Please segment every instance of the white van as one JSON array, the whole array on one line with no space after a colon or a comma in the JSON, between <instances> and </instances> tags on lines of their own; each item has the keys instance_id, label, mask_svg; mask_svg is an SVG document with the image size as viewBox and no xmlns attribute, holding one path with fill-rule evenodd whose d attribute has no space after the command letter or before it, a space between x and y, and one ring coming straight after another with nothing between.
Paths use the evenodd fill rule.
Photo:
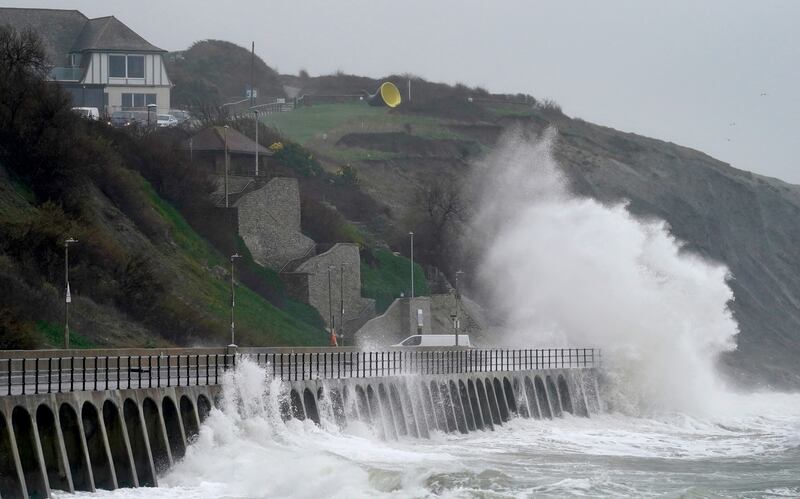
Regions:
<instances>
[{"instance_id":1,"label":"white van","mask_svg":"<svg viewBox=\"0 0 800 499\"><path fill-rule=\"evenodd\" d=\"M72 110L77 113L82 117L89 120L95 120L93 121L99 120L100 116L99 109L96 107L73 107Z\"/></svg>"},{"instance_id":2,"label":"white van","mask_svg":"<svg viewBox=\"0 0 800 499\"><path fill-rule=\"evenodd\" d=\"M456 343L456 334L427 334L423 335L416 335L410 336L398 344L392 345L395 347L453 347L457 346L462 347L471 347L469 335L459 333L457 345Z\"/></svg>"}]
</instances>

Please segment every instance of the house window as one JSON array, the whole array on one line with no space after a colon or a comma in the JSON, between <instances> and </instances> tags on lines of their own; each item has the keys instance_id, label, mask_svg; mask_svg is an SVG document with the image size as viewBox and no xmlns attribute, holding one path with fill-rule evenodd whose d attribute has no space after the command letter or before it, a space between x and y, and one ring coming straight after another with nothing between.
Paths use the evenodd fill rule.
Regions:
<instances>
[{"instance_id":1,"label":"house window","mask_svg":"<svg viewBox=\"0 0 800 499\"><path fill-rule=\"evenodd\" d=\"M71 67L76 67L80 66L81 62L81 54L73 53L69 55L70 68Z\"/></svg>"},{"instance_id":2,"label":"house window","mask_svg":"<svg viewBox=\"0 0 800 499\"><path fill-rule=\"evenodd\" d=\"M121 104L123 108L144 108L148 105L153 104L157 104L157 94L150 93L146 94L142 93L123 93L122 95Z\"/></svg>"},{"instance_id":3,"label":"house window","mask_svg":"<svg viewBox=\"0 0 800 499\"><path fill-rule=\"evenodd\" d=\"M127 57L127 72L128 78L145 78L144 61L144 56L135 56L131 55Z\"/></svg>"},{"instance_id":4,"label":"house window","mask_svg":"<svg viewBox=\"0 0 800 499\"><path fill-rule=\"evenodd\" d=\"M126 78L126 56L122 55L109 55L109 76L117 78Z\"/></svg>"},{"instance_id":5,"label":"house window","mask_svg":"<svg viewBox=\"0 0 800 499\"><path fill-rule=\"evenodd\" d=\"M145 57L142 55L109 55L109 76L115 78L145 78Z\"/></svg>"}]
</instances>

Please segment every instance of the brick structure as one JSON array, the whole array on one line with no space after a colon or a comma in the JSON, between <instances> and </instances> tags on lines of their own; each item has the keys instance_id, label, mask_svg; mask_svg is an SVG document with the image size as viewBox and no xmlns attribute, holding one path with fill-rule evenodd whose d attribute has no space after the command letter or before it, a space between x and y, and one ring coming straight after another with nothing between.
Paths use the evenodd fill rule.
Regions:
<instances>
[{"instance_id":1,"label":"brick structure","mask_svg":"<svg viewBox=\"0 0 800 499\"><path fill-rule=\"evenodd\" d=\"M439 294L428 297L398 298L392 303L385 313L366 322L354 335L356 345L365 349L376 349L396 344L409 336L417 334L453 334L452 316L456 307L454 294ZM485 340L487 331L479 306L467 298L462 298L459 314L461 328L459 334L469 334L473 343ZM422 327L419 326L418 310L422 310Z\"/></svg>"},{"instance_id":2,"label":"brick structure","mask_svg":"<svg viewBox=\"0 0 800 499\"><path fill-rule=\"evenodd\" d=\"M398 298L390 306L385 313L366 322L355 334L355 344L361 348L369 349L383 347L398 343L409 336L417 334L432 334L431 297L416 297L412 298Z\"/></svg>"},{"instance_id":3,"label":"brick structure","mask_svg":"<svg viewBox=\"0 0 800 499\"><path fill-rule=\"evenodd\" d=\"M288 178L274 178L262 187L242 194L234 204L238 211L239 232L255 261L261 265L279 270L290 261L303 257L312 252L315 242L301 233L299 186L296 179Z\"/></svg>"},{"instance_id":4,"label":"brick structure","mask_svg":"<svg viewBox=\"0 0 800 499\"><path fill-rule=\"evenodd\" d=\"M288 294L295 299L311 305L317 309L329 328L332 320L338 331L342 332L341 324L342 320L341 314L342 296L344 296L344 330L345 336L362 324L355 324L361 317L368 318L374 316L374 300L361 297L360 259L358 245L350 243L338 243L323 253L299 261L294 266L281 273L281 278L286 286Z\"/></svg>"}]
</instances>

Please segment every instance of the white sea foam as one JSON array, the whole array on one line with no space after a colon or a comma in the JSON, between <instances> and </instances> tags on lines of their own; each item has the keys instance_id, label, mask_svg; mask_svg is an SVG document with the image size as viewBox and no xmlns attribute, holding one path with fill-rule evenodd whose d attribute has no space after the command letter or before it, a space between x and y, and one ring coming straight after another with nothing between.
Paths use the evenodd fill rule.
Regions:
<instances>
[{"instance_id":1,"label":"white sea foam","mask_svg":"<svg viewBox=\"0 0 800 499\"><path fill-rule=\"evenodd\" d=\"M534 143L511 138L483 167L493 169L478 220L493 229L483 234L491 243L482 272L510 319L508 341L526 344L600 346L611 354L611 382L621 388L616 407L625 402L639 417L617 411L587 419L569 416L549 421L515 419L489 432L474 432L467 435L432 433L432 439L380 440L369 425L350 420L342 430L334 423L331 409L321 405L322 424L293 420L285 422L280 418L281 384L247 361L238 362L236 373L225 376L221 409L214 409L184 458L159 480L161 488L103 491L90 497L136 498L375 497L470 497L588 496L625 497L678 496L800 496L800 395L767 393L742 395L721 391L713 369L714 356L733 347L736 326L726 308L731 295L725 267L684 253L663 222L638 220L622 205L609 206L570 195L550 153L554 134ZM502 187L503 196L490 196Z\"/></svg>"},{"instance_id":2,"label":"white sea foam","mask_svg":"<svg viewBox=\"0 0 800 499\"><path fill-rule=\"evenodd\" d=\"M508 344L545 346L600 347L605 351L613 384L620 392L606 394L618 408L634 413L673 410L698 412L715 409L715 396L722 392L713 367L719 353L732 350L738 329L727 305L734 297L726 281L731 276L723 264L708 261L683 250L683 244L673 237L664 221L639 219L629 213L625 203L606 205L595 200L572 195L551 150L557 135L551 128L540 140L527 140L513 133L477 168L480 193L471 239L488 242L480 274L480 286L491 294L493 305L506 319L507 331L501 336Z\"/></svg>"},{"instance_id":3,"label":"white sea foam","mask_svg":"<svg viewBox=\"0 0 800 499\"><path fill-rule=\"evenodd\" d=\"M760 483L776 490L800 492L799 488L780 483L780 476L792 469L780 459L800 446L800 395L767 394L739 396L741 411L724 417L698 418L672 413L644 419L613 413L590 418L567 417L550 421L515 419L491 432L475 432L467 435L435 433L432 440L406 438L390 442L380 441L366 424L351 422L340 430L332 420L323 420L321 427L308 421L280 420L280 384L251 362L240 361L235 375L228 374L224 381L224 397L220 409L213 409L187 454L173 469L159 478L159 489L124 489L80 496L126 498L245 498L278 497L316 498L321 497L505 497L582 495L638 497L676 492L693 484L685 476L704 466L722 474L715 490L728 490L724 487L746 479L736 463L759 462ZM657 482L648 477L652 467L668 479ZM777 463L767 472L762 471L777 458Z\"/></svg>"}]
</instances>

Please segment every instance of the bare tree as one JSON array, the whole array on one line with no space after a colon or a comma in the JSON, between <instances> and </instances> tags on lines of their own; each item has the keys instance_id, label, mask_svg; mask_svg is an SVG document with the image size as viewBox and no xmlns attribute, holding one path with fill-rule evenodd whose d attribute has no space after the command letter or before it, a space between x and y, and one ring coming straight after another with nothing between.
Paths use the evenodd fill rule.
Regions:
<instances>
[{"instance_id":1,"label":"bare tree","mask_svg":"<svg viewBox=\"0 0 800 499\"><path fill-rule=\"evenodd\" d=\"M7 129L14 125L21 109L27 104L36 87L45 77L50 70L42 43L36 34L30 30L25 30L20 32L9 26L0 26L0 127Z\"/></svg>"},{"instance_id":2,"label":"bare tree","mask_svg":"<svg viewBox=\"0 0 800 499\"><path fill-rule=\"evenodd\" d=\"M417 193L417 205L419 209L414 225L420 252L419 257L422 262L434 265L449 273L458 264L453 260L458 256L457 240L456 236L464 219L464 206L460 184L450 179L440 179L420 188Z\"/></svg>"}]
</instances>

